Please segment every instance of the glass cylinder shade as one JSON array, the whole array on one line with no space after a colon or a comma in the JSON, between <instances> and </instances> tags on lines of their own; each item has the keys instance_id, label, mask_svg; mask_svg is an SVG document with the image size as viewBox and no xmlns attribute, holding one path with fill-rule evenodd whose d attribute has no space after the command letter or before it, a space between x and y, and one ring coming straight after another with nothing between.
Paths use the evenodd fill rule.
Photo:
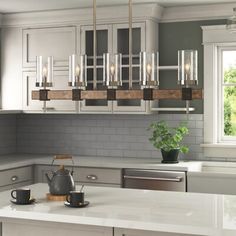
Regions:
<instances>
[{"instance_id":1,"label":"glass cylinder shade","mask_svg":"<svg viewBox=\"0 0 236 236\"><path fill-rule=\"evenodd\" d=\"M148 88L157 87L159 84L159 68L158 70L159 64L159 53L154 53L140 52L140 85L146 88L150 87Z\"/></svg>"},{"instance_id":2,"label":"glass cylinder shade","mask_svg":"<svg viewBox=\"0 0 236 236\"><path fill-rule=\"evenodd\" d=\"M183 86L188 86L197 85L198 83L198 54L197 50L179 50L178 53L178 83Z\"/></svg>"},{"instance_id":3,"label":"glass cylinder shade","mask_svg":"<svg viewBox=\"0 0 236 236\"><path fill-rule=\"evenodd\" d=\"M69 83L68 81L69 86L76 87L76 88L85 89L85 88L87 85L87 56L85 55L78 56L74 54L69 57Z\"/></svg>"},{"instance_id":4,"label":"glass cylinder shade","mask_svg":"<svg viewBox=\"0 0 236 236\"><path fill-rule=\"evenodd\" d=\"M43 60L45 59L41 56L37 56L36 59L36 87L52 87L53 85L53 58L52 56L48 57L46 61Z\"/></svg>"},{"instance_id":5,"label":"glass cylinder shade","mask_svg":"<svg viewBox=\"0 0 236 236\"><path fill-rule=\"evenodd\" d=\"M121 54L117 54L111 55L113 54L105 53L107 54L103 54L103 79L104 85L105 85L109 88L117 88L118 86L122 86L122 56Z\"/></svg>"}]
</instances>

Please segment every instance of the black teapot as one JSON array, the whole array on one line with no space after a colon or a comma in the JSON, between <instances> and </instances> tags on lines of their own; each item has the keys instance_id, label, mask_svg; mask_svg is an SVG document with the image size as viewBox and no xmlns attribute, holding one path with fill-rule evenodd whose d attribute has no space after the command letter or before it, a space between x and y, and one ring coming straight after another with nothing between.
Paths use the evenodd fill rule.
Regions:
<instances>
[{"instance_id":1,"label":"black teapot","mask_svg":"<svg viewBox=\"0 0 236 236\"><path fill-rule=\"evenodd\" d=\"M49 187L50 194L55 195L66 195L70 193L68 192L75 190L75 186L73 178L73 169L74 163L72 157L73 156L63 155L59 155L55 156L52 162L52 167L55 160L70 159L71 159L73 164L71 172L63 167L65 166L63 165L62 164L56 172L52 171L52 177L50 178L47 172L46 175L45 173Z\"/></svg>"}]
</instances>

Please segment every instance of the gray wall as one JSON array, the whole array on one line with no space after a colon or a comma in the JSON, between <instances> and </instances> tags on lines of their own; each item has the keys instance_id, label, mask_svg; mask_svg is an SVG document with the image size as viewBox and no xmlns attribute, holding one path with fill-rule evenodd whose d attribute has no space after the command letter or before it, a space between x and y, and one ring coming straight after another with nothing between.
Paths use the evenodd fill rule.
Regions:
<instances>
[{"instance_id":1,"label":"gray wall","mask_svg":"<svg viewBox=\"0 0 236 236\"><path fill-rule=\"evenodd\" d=\"M176 115L173 114L169 115L17 115L17 151L21 153L47 153L51 154L62 153L68 153L76 155L105 156L116 157L157 158L161 157L159 150L157 150L149 143L150 132L146 130L153 121L162 120L167 120L171 126L176 127L180 121L186 120L186 115ZM203 131L203 126L202 115L190 115L188 123L190 130L189 136L185 139L185 143L189 145L190 149L190 153L183 158L198 160L202 159L202 150L199 145L202 141Z\"/></svg>"},{"instance_id":2,"label":"gray wall","mask_svg":"<svg viewBox=\"0 0 236 236\"><path fill-rule=\"evenodd\" d=\"M198 50L199 58L199 83L198 88L203 88L203 54L202 37L202 33L201 26L206 25L211 25L224 24L227 22L224 20L212 20L208 21L181 22L167 23L161 23L159 29L159 45L160 61L160 65L178 65L178 58L177 54L178 50L189 49L194 49ZM164 71L160 73L160 88L177 88L177 71ZM185 105L183 101L160 101L160 106L162 107L171 106L169 107L181 106ZM191 105L197 109L194 113L203 114L203 101L191 101Z\"/></svg>"},{"instance_id":3,"label":"gray wall","mask_svg":"<svg viewBox=\"0 0 236 236\"><path fill-rule=\"evenodd\" d=\"M0 155L5 154L15 153L16 151L16 115L1 115L0 118Z\"/></svg>"}]
</instances>

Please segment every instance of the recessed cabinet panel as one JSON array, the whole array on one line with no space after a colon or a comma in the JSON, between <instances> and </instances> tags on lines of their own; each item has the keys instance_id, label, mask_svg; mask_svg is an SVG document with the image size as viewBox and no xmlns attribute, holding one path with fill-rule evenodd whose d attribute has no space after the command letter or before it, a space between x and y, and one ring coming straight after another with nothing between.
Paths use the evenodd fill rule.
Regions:
<instances>
[{"instance_id":1,"label":"recessed cabinet panel","mask_svg":"<svg viewBox=\"0 0 236 236\"><path fill-rule=\"evenodd\" d=\"M129 89L129 30L127 24L119 24L113 26L113 51L117 53L122 53L122 78L123 84L121 89ZM145 51L145 23L134 23L132 31L132 89L140 89L139 80L139 54L141 51ZM113 112L146 112L146 106L148 102L141 100L117 100L119 101L114 101L113 106Z\"/></svg>"},{"instance_id":2,"label":"recessed cabinet panel","mask_svg":"<svg viewBox=\"0 0 236 236\"><path fill-rule=\"evenodd\" d=\"M23 67L36 67L36 56L40 55L45 57L54 56L55 66L68 66L68 57L72 54L76 53L76 27L59 27L57 28L47 28L31 29L27 29L23 30Z\"/></svg>"},{"instance_id":3,"label":"recessed cabinet panel","mask_svg":"<svg viewBox=\"0 0 236 236\"><path fill-rule=\"evenodd\" d=\"M32 99L32 90L38 90L41 88L35 87L36 73L37 72L23 72L23 109L26 111L39 111L43 112L43 101L33 100ZM76 102L69 100L50 100L52 101L47 101L46 106L47 104L47 112L58 112L63 111L72 112L76 112L76 110L78 102ZM66 71L56 71L54 74L54 78L53 85L52 89L55 90L65 90L63 89L69 90L72 88L68 86L68 72Z\"/></svg>"},{"instance_id":4,"label":"recessed cabinet panel","mask_svg":"<svg viewBox=\"0 0 236 236\"><path fill-rule=\"evenodd\" d=\"M103 84L103 53L111 53L112 47L112 27L108 25L98 25L97 28L97 54L96 52L97 58L96 57L97 69L96 68L97 77L95 80L94 76L94 51L93 53L94 47L94 42L93 27L89 26L81 26L81 53L87 55L87 63L88 67L87 72L87 76L88 84L86 90L92 90L94 89L103 90L107 88ZM85 100L80 103L80 112L112 112L112 102L105 100L98 100L95 99L91 100Z\"/></svg>"},{"instance_id":5,"label":"recessed cabinet panel","mask_svg":"<svg viewBox=\"0 0 236 236\"><path fill-rule=\"evenodd\" d=\"M160 232L148 231L142 230L126 229L114 228L114 236L144 236L189 236L189 233L188 235L186 234L172 233ZM199 236L201 235L197 235L195 236Z\"/></svg>"}]
</instances>

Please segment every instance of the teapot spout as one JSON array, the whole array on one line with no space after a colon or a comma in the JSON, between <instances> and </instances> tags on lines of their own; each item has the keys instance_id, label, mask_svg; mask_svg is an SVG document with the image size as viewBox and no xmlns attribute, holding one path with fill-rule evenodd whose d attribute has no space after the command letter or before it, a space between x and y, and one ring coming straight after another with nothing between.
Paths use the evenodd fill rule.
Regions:
<instances>
[{"instance_id":1,"label":"teapot spout","mask_svg":"<svg viewBox=\"0 0 236 236\"><path fill-rule=\"evenodd\" d=\"M45 173L46 178L49 186L50 186L51 182L51 180L48 175L48 173Z\"/></svg>"}]
</instances>

